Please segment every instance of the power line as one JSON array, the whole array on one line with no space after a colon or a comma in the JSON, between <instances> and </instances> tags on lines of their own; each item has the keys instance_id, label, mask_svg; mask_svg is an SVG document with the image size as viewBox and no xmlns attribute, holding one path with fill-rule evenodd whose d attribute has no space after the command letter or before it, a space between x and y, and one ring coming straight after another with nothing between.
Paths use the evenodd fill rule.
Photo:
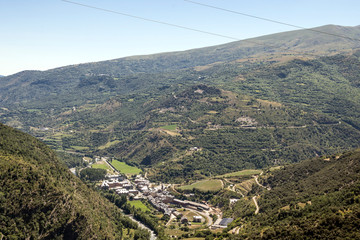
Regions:
<instances>
[{"instance_id":1,"label":"power line","mask_svg":"<svg viewBox=\"0 0 360 240\"><path fill-rule=\"evenodd\" d=\"M254 44L255 45L271 48L275 48L275 46L272 46L267 44L254 41L245 39L241 39L230 36L225 35L212 32L206 31L201 30L180 25L170 23L142 17L122 12L107 9L80 3L67 0L61 0L61 1L72 4L80 6L97 10L124 16L133 18L149 22L151 22L164 25L178 28L187 30L201 33L219 37L226 38L232 40L238 41L242 41ZM280 47L276 48L281 49L288 52L291 52L302 55L306 55L314 57L319 57L320 55L313 54L309 53L306 53L298 51Z\"/></svg>"},{"instance_id":2,"label":"power line","mask_svg":"<svg viewBox=\"0 0 360 240\"><path fill-rule=\"evenodd\" d=\"M220 37L238 41L242 39L237 38L225 35L201 30L188 27L180 25L170 23L156 20L142 17L125 13L97 7L67 0L61 0L61 1L81 6L98 10L111 13L120 15L137 19L141 20L160 24L178 28L197 32Z\"/></svg>"},{"instance_id":3,"label":"power line","mask_svg":"<svg viewBox=\"0 0 360 240\"><path fill-rule=\"evenodd\" d=\"M314 32L332 36L338 37L354 41L360 41L360 39L353 38L343 35L336 34L322 31L314 29L311 29L300 26L287 23L271 19L267 18L265 18L249 14L236 11L223 8L211 5L198 2L190 0L185 0L183 1L187 2L202 6L219 10L235 14L253 18L278 24L279 24L296 28L300 29Z\"/></svg>"}]
</instances>

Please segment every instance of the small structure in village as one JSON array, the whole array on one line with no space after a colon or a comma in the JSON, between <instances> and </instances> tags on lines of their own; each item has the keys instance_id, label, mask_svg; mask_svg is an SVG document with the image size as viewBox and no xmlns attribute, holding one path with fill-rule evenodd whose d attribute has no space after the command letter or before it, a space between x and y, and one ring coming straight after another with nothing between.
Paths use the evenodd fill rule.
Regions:
<instances>
[{"instance_id":1,"label":"small structure in village","mask_svg":"<svg viewBox=\"0 0 360 240\"><path fill-rule=\"evenodd\" d=\"M202 219L202 217L200 216L193 216L193 222L197 222L201 223Z\"/></svg>"}]
</instances>

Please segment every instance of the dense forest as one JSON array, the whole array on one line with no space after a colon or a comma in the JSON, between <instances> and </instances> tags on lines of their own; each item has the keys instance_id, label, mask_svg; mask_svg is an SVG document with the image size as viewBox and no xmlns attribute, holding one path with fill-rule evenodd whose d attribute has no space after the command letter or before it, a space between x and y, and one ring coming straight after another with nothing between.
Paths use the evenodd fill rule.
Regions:
<instances>
[{"instance_id":1,"label":"dense forest","mask_svg":"<svg viewBox=\"0 0 360 240\"><path fill-rule=\"evenodd\" d=\"M98 193L91 189L76 177L70 173L66 166L57 159L55 153L41 142L26 134L0 124L0 215L1 219L0 228L1 238L11 239L119 239L132 229L136 231L137 225L121 213L119 209Z\"/></svg>"}]
</instances>

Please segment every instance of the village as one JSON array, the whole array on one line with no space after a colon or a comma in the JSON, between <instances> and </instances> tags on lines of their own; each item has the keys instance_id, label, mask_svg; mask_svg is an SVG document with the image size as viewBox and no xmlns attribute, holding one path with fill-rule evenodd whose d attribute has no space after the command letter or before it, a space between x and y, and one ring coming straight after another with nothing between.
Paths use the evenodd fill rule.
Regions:
<instances>
[{"instance_id":1,"label":"village","mask_svg":"<svg viewBox=\"0 0 360 240\"><path fill-rule=\"evenodd\" d=\"M212 231L221 231L226 228L234 220L231 218L223 218L223 213L219 208L212 206L205 201L199 202L184 200L193 195L193 193L183 193L178 191L174 184L155 183L150 181L146 176L141 169L130 166L123 162L105 157L96 156L93 158L88 158L84 157L84 161L88 163L86 168L99 168L107 169L105 177L106 178L96 184L99 188L113 192L120 196L126 197L129 203L133 204L136 202L141 205L146 206L147 211L151 209L152 214L158 217L159 221L165 228L168 234L176 238L180 233L184 234L184 229L208 229ZM125 171L124 166L133 170L137 170L130 173ZM82 169L70 169L75 175ZM230 199L229 205L233 204L239 199ZM152 239L156 238L153 231L143 226L150 231L152 235ZM129 217L136 221L135 219L130 216ZM138 225L142 223L137 221ZM196 148L191 151L196 151Z\"/></svg>"},{"instance_id":2,"label":"village","mask_svg":"<svg viewBox=\"0 0 360 240\"><path fill-rule=\"evenodd\" d=\"M193 223L203 223L211 229L226 228L228 224L234 219L228 218L221 219L222 214L220 210L212 207L205 203L199 203L191 201L177 199L167 190L172 186L169 184L157 184L152 183L142 175L137 175L134 179L130 180L123 175L118 175L107 175L105 180L101 183L101 188L115 191L118 195L125 196L134 200L146 200L156 209L169 218L169 222L165 225L169 225L175 219L180 219L181 224L191 225ZM182 208L193 212L191 220L176 209ZM213 222L212 214L217 216L215 222Z\"/></svg>"}]
</instances>

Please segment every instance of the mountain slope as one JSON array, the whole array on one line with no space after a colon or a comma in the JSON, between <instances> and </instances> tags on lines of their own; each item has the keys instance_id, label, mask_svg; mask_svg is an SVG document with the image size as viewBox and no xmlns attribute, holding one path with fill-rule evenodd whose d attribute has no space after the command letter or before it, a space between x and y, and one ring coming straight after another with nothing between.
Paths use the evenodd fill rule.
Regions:
<instances>
[{"instance_id":1,"label":"mountain slope","mask_svg":"<svg viewBox=\"0 0 360 240\"><path fill-rule=\"evenodd\" d=\"M245 238L258 239L359 239L360 235L358 228L360 217L360 151L356 150L351 152L325 157L306 160L300 163L287 166L280 170L265 174L262 184L272 188L268 191L257 188L260 195L258 202L261 210L258 215L243 215L242 210L237 208L238 218L233 225L243 225L238 236L233 236L232 239L241 239ZM233 208L241 207L241 202Z\"/></svg>"},{"instance_id":2,"label":"mountain slope","mask_svg":"<svg viewBox=\"0 0 360 240\"><path fill-rule=\"evenodd\" d=\"M359 51L355 51L358 42L303 30L271 35L256 39L267 44L276 44L277 48L271 50L259 45L252 46L247 42L236 42L224 45L175 53L133 57L95 63L76 65L45 71L22 72L0 80L0 122L16 127L42 139L54 149L87 154L98 154L114 156L133 164L155 169L153 176L166 180L187 177L199 178L215 173L220 174L245 168L259 168L273 164L298 161L318 155L334 153L359 146L360 120L359 55ZM316 30L357 37L360 27L349 28L329 25ZM330 56L320 57L301 56L283 49L287 46L305 52L319 53ZM190 151L196 146L202 151ZM170 171L158 171L163 168Z\"/></svg>"},{"instance_id":3,"label":"mountain slope","mask_svg":"<svg viewBox=\"0 0 360 240\"><path fill-rule=\"evenodd\" d=\"M109 76L121 81L110 80L100 85L97 91L123 91L128 92L133 90L131 81L126 80L122 82L121 79L126 76L131 76L136 73L156 73L173 71L198 66L221 62L229 62L241 59L252 59L256 61L264 61L279 56L294 56L301 57L309 53L313 55L327 55L335 53L348 52L360 47L360 42L323 34L306 30L299 30L290 32L275 34L257 38L246 41L240 41L222 45L180 52L130 57L100 62L68 66L42 72L38 71L26 71L2 78L0 82L0 100L5 104L9 104L25 102L32 100L49 99L48 96L57 97L66 94L75 94L86 98L88 92L83 89L77 89L84 79L88 82L99 83L103 81L102 76ZM360 38L360 27L345 27L329 25L313 29L317 31L327 32L337 35L344 35L355 38ZM66 102L73 102L80 99L73 96ZM136 84L139 89L142 84ZM250 43L253 41L259 44Z\"/></svg>"},{"instance_id":4,"label":"mountain slope","mask_svg":"<svg viewBox=\"0 0 360 240\"><path fill-rule=\"evenodd\" d=\"M123 229L137 227L130 220L123 217L118 209L71 174L56 158L53 152L42 143L30 136L0 124L0 215L1 219L0 228L0 235L6 239L104 239L121 239Z\"/></svg>"},{"instance_id":5,"label":"mountain slope","mask_svg":"<svg viewBox=\"0 0 360 240\"><path fill-rule=\"evenodd\" d=\"M151 177L167 181L182 180L189 177L198 178L215 174L221 174L246 168L261 168L266 166L299 161L313 156L326 154L357 147L360 133L350 125L326 114L304 110L279 103L260 99L200 84L187 87L170 88L160 95L153 94L148 96L116 96L106 103L89 109L81 108L50 122L62 127L62 135L59 135L58 128L54 128L55 132L47 131L44 140L53 147L68 151L87 148L85 151L100 155L114 156L129 163L152 169ZM194 146L199 150L193 151Z\"/></svg>"}]
</instances>

